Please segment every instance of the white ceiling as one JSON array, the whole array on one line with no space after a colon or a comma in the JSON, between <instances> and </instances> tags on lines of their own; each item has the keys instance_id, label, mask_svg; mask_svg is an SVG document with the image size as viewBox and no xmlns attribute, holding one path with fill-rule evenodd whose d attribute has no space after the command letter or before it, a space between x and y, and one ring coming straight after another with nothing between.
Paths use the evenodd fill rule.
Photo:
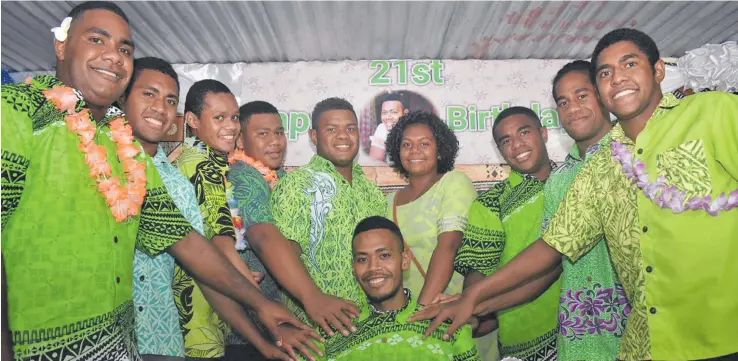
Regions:
<instances>
[{"instance_id":1,"label":"white ceiling","mask_svg":"<svg viewBox=\"0 0 738 361\"><path fill-rule=\"evenodd\" d=\"M616 27L634 27L644 31L655 39L664 57L680 57L685 51L710 43L738 40L738 2L622 2L602 1L568 2L381 2L374 1L290 2L239 1L218 2L117 2L129 17L137 46L135 56L157 56L174 63L278 62L383 59L407 58L412 59L568 59L589 57L598 38ZM50 28L58 25L77 1L51 2L2 1L2 67L11 71L52 70L55 63Z\"/></svg>"}]
</instances>

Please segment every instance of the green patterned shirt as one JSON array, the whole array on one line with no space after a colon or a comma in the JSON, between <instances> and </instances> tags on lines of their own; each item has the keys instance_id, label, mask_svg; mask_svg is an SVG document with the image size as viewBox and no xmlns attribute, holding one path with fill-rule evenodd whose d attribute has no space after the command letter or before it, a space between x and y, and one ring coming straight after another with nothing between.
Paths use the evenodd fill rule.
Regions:
<instances>
[{"instance_id":1,"label":"green patterned shirt","mask_svg":"<svg viewBox=\"0 0 738 361\"><path fill-rule=\"evenodd\" d=\"M475 271L488 276L507 263L538 239L542 220L544 201L543 191L544 183L531 176L512 171L509 177L478 197L471 207L469 218L462 245L457 254L455 265L456 270L465 275ZM556 335L558 328L558 315L560 281L557 281L536 300L498 313L500 353L502 357L515 357L525 360L550 360L556 356Z\"/></svg>"},{"instance_id":2,"label":"green patterned shirt","mask_svg":"<svg viewBox=\"0 0 738 361\"><path fill-rule=\"evenodd\" d=\"M563 259L563 273L559 312L560 331L557 339L558 361L611 361L617 358L620 348L620 340L623 334L630 309L626 296L613 267L605 241L601 239L592 250L575 263L568 259ZM611 138L609 133L586 150L587 158L581 159L576 143L563 164L553 172L547 180L544 189L545 200L543 224L543 232L587 159L609 144Z\"/></svg>"},{"instance_id":3,"label":"green patterned shirt","mask_svg":"<svg viewBox=\"0 0 738 361\"><path fill-rule=\"evenodd\" d=\"M738 208L713 217L702 211L688 211L678 214L658 206L624 176L619 163L612 155L612 145L607 145L588 160L569 190L543 237L546 242L574 261L579 259L605 236L612 260L632 307L621 346L620 360L662 359L705 359L738 352L738 303L734 300L738 292L738 248L735 243L738 232ZM709 92L689 96L680 100L669 94L664 96L658 108L634 143L626 137L619 123L611 130L612 139L619 141L645 163L652 180L658 175L667 177L668 183L694 195L717 197L721 193L729 193L738 187L738 96L720 92Z\"/></svg>"},{"instance_id":4,"label":"green patterned shirt","mask_svg":"<svg viewBox=\"0 0 738 361\"><path fill-rule=\"evenodd\" d=\"M150 255L156 255L190 233L192 227L179 211L164 185L150 157L142 152L136 159L147 164L147 193L140 215L120 224L113 218L104 196L99 192L81 151L79 137L68 129L63 113L42 95L42 91L63 84L54 76L36 76L31 84L2 85L2 252L7 270L9 317L16 360L58 359L73 360L111 359L138 359L134 335L133 284L133 268L134 250L138 249ZM107 149L113 176L124 177L123 167L116 154L116 146L111 138L108 123L123 113L111 106L104 119L96 123L98 130L94 142ZM87 106L81 99L75 107L78 112Z\"/></svg>"},{"instance_id":5,"label":"green patterned shirt","mask_svg":"<svg viewBox=\"0 0 738 361\"><path fill-rule=\"evenodd\" d=\"M184 151L173 163L195 187L195 194L202 213L206 237L210 240L216 236L230 236L235 238L235 231L226 199L225 176L228 170L227 155L217 152L196 138L187 138L184 144ZM226 338L230 330L214 311L191 276L178 265L175 270L175 276L173 288L177 307L180 313L180 322L185 341L185 353L186 357L205 358L221 357L225 354Z\"/></svg>"},{"instance_id":6,"label":"green patterned shirt","mask_svg":"<svg viewBox=\"0 0 738 361\"><path fill-rule=\"evenodd\" d=\"M359 319L355 323L358 331L346 337L339 333L327 341L326 348L326 355L329 361L419 360L428 361L480 361L470 325L466 325L456 331L448 342L442 339L450 324L449 322L444 323L433 332L429 338L423 337L430 324L430 321L407 323L408 318L420 310L421 305L417 304L417 300L411 296L411 292L406 289L406 293L409 297L408 304L400 310L383 312L376 310L366 302Z\"/></svg>"},{"instance_id":7,"label":"green patterned shirt","mask_svg":"<svg viewBox=\"0 0 738 361\"><path fill-rule=\"evenodd\" d=\"M330 161L316 155L308 164L290 173L279 181L271 196L273 215L277 225L286 238L298 243L302 249L301 258L315 284L325 293L352 301L361 306L366 300L364 293L353 276L351 247L353 231L360 221L370 216L385 215L386 200L380 189L367 178L360 165L353 164L353 180L350 184L336 169ZM288 300L291 309L307 321L302 311L297 308L296 304Z\"/></svg>"}]
</instances>

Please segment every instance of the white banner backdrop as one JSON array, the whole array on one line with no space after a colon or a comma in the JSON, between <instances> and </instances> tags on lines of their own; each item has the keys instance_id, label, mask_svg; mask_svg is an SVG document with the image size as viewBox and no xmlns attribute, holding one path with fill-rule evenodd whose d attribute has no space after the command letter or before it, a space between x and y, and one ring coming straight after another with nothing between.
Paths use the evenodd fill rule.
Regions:
<instances>
[{"instance_id":1,"label":"white banner backdrop","mask_svg":"<svg viewBox=\"0 0 738 361\"><path fill-rule=\"evenodd\" d=\"M342 97L352 103L355 108L360 122L361 144L358 160L362 165L382 166L387 163L369 157L370 140L381 120L379 114L382 99L389 92L399 93L409 110L424 109L433 111L446 121L458 136L461 146L457 164L496 164L505 163L492 141L490 126L495 116L503 109L517 105L529 107L539 114L544 126L550 128L547 146L551 158L557 162L563 161L573 142L562 130L551 93L551 81L555 74L569 60L517 60L501 61L399 60L395 61L352 61L330 62L207 64L175 65L181 82L180 111L184 110L184 101L188 90L195 81L210 78L223 82L234 92L240 104L255 100L263 100L274 104L280 111L289 141L286 166L298 166L307 163L314 152L307 132L310 127L310 116L315 103L329 97Z\"/></svg>"}]
</instances>

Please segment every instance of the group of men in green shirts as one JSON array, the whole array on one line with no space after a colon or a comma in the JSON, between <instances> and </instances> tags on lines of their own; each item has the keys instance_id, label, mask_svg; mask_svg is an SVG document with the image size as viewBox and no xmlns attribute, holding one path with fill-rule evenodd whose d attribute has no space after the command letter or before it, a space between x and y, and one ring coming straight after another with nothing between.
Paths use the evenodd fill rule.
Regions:
<instances>
[{"instance_id":1,"label":"group of men in green shirts","mask_svg":"<svg viewBox=\"0 0 738 361\"><path fill-rule=\"evenodd\" d=\"M65 359L146 360L269 358L286 360L300 358L340 360L398 358L481 360L471 336L483 337L498 327L502 355L527 360L735 359L738 306L729 296L738 293L731 276L738 275L732 238L738 231L738 151L738 99L725 93L699 94L680 100L658 89L665 70L653 40L636 30L622 29L610 33L598 43L592 61L565 65L553 81L553 94L566 131L577 142L564 164L557 168L549 161L545 146L547 132L531 109L515 107L503 111L493 123L493 140L513 172L474 202L455 268L466 276L464 294L422 307L402 285L402 274L410 265L398 227L385 218L386 199L354 160L359 148L358 121L352 106L343 99L329 98L315 105L310 136L318 151L309 163L286 176L280 169L287 145L277 108L260 101L239 107L227 86L209 79L195 83L186 96L185 120L194 133L172 165L159 145L175 116L180 84L170 65L156 58L133 59L134 44L125 14L112 3L88 2L74 7L65 40L56 39L57 74L2 88L2 188L3 276L7 278L8 325L4 325L3 358L12 351L17 360ZM124 222L117 222L90 174L76 134L67 127L69 113L48 95L64 86L74 88L73 111L89 110L96 128L94 141L106 150L113 175L122 177L127 166L117 159L119 147L110 136L109 122L124 114L111 104L117 101L125 110L140 152L135 158L146 165L147 194L139 214ZM667 186L683 191L699 205L686 210L659 196ZM254 267L268 272L268 281L282 288L264 297ZM644 159L633 182L618 159ZM231 330L254 347L225 344ZM174 338L162 340L163 321L174 323ZM236 144L251 161L228 158ZM234 243L243 229L244 247L237 252ZM658 175L667 179L662 188L650 184ZM619 123L613 128L607 112L615 114ZM244 223L234 224L234 210Z\"/></svg>"}]
</instances>

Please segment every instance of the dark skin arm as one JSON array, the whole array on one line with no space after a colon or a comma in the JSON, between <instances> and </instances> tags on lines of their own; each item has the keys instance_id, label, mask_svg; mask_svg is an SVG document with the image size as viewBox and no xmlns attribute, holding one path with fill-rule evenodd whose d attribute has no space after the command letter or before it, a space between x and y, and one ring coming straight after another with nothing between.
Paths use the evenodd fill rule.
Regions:
<instances>
[{"instance_id":1,"label":"dark skin arm","mask_svg":"<svg viewBox=\"0 0 738 361\"><path fill-rule=\"evenodd\" d=\"M309 327L296 319L286 308L265 298L258 289L237 270L214 245L197 232L193 231L183 239L171 246L168 251L185 269L202 283L222 294L231 298L255 310L264 325L277 342L277 346L282 344L277 331L279 324L288 323L302 329L309 329Z\"/></svg>"},{"instance_id":2,"label":"dark skin arm","mask_svg":"<svg viewBox=\"0 0 738 361\"><path fill-rule=\"evenodd\" d=\"M457 252L462 243L463 233L456 231L442 233L438 238L438 243L432 254L428 269L426 276L426 280L418 298L418 303L423 304L429 304L439 294L444 292L454 273L454 260Z\"/></svg>"},{"instance_id":3,"label":"dark skin arm","mask_svg":"<svg viewBox=\"0 0 738 361\"><path fill-rule=\"evenodd\" d=\"M426 337L447 319L452 319L452 324L448 329L445 337L449 338L455 331L468 322L481 303L496 296L525 285L535 279L554 271L561 264L561 254L540 238L509 263L502 267L490 276L471 286L464 291L461 298L455 301L443 304L439 307L424 309L411 317L410 322L429 319L434 319L426 333Z\"/></svg>"},{"instance_id":4,"label":"dark skin arm","mask_svg":"<svg viewBox=\"0 0 738 361\"><path fill-rule=\"evenodd\" d=\"M4 261L3 257L1 262L2 266L2 360L12 360L13 358L11 335L8 318L7 286L7 282L5 272Z\"/></svg>"},{"instance_id":5,"label":"dark skin arm","mask_svg":"<svg viewBox=\"0 0 738 361\"><path fill-rule=\"evenodd\" d=\"M354 303L322 293L310 277L299 256L301 252L299 245L285 238L275 225L268 223L260 223L247 228L246 235L250 246L275 279L291 294L303 304L308 315L313 320L330 336L334 335L331 326L346 336L357 329L351 322L351 318L357 318L360 312Z\"/></svg>"},{"instance_id":6,"label":"dark skin arm","mask_svg":"<svg viewBox=\"0 0 738 361\"><path fill-rule=\"evenodd\" d=\"M474 315L470 321L473 329L473 337L476 338L482 337L496 330L499 326L495 313L490 313L488 314L484 314ZM466 289L484 279L484 275L480 272L472 271L464 278L463 289Z\"/></svg>"},{"instance_id":7,"label":"dark skin arm","mask_svg":"<svg viewBox=\"0 0 738 361\"><path fill-rule=\"evenodd\" d=\"M229 236L215 236L213 239L213 243L245 278L251 282L255 287L259 288L257 281L255 279L253 274L238 253L235 247L235 240Z\"/></svg>"}]
</instances>

